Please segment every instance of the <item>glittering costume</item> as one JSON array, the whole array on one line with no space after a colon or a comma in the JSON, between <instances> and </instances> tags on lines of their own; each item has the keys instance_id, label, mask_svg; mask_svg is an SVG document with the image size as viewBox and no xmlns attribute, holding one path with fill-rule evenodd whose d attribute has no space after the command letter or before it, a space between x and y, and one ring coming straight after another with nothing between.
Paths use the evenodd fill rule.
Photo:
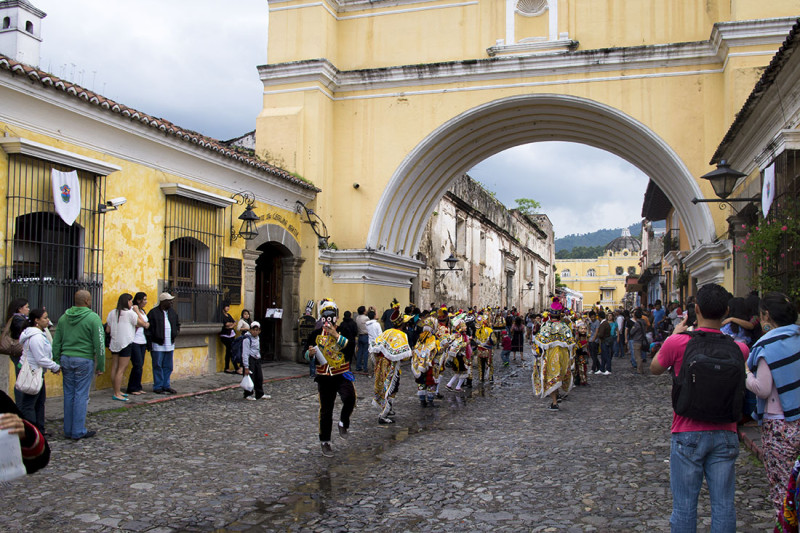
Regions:
<instances>
[{"instance_id":1,"label":"glittering costume","mask_svg":"<svg viewBox=\"0 0 800 533\"><path fill-rule=\"evenodd\" d=\"M575 343L570 327L559 321L548 321L542 327L534 339L535 356L532 377L534 395L543 398L559 390L565 393L569 392L573 385L573 378L571 368L573 362Z\"/></svg>"},{"instance_id":2,"label":"glittering costume","mask_svg":"<svg viewBox=\"0 0 800 533\"><path fill-rule=\"evenodd\" d=\"M379 417L379 423L393 423L388 417L394 413L392 408L395 395L399 387L399 381L400 371L399 362L412 356L406 333L400 329L410 318L399 313L399 309L396 309L396 313L392 318L393 328L387 330L377 337L374 344L370 346L370 352L374 354L375 360L375 395L374 404L378 405L381 410Z\"/></svg>"},{"instance_id":3,"label":"glittering costume","mask_svg":"<svg viewBox=\"0 0 800 533\"><path fill-rule=\"evenodd\" d=\"M574 381L575 385L585 386L588 385L588 342L584 335L584 338L580 339L576 342L575 361L573 371Z\"/></svg>"},{"instance_id":4,"label":"glittering costume","mask_svg":"<svg viewBox=\"0 0 800 533\"><path fill-rule=\"evenodd\" d=\"M450 334L447 350L447 359L453 367L454 374L446 386L448 390L461 391L463 384L471 374L472 350L469 337L466 334L466 326L462 319L456 317L453 321L453 329L455 332Z\"/></svg>"},{"instance_id":5,"label":"glittering costume","mask_svg":"<svg viewBox=\"0 0 800 533\"><path fill-rule=\"evenodd\" d=\"M436 319L429 317L422 322L423 330L413 350L411 366L418 388L418 396L422 407L433 406L440 373L436 358L439 352L439 342L434 332L436 328Z\"/></svg>"},{"instance_id":6,"label":"glittering costume","mask_svg":"<svg viewBox=\"0 0 800 533\"><path fill-rule=\"evenodd\" d=\"M478 346L475 351L475 360L473 364L473 368L477 369L480 381L493 381L493 356L491 338L493 332L492 328L488 325L488 318L480 314L477 320L477 326L474 339L478 342Z\"/></svg>"}]
</instances>

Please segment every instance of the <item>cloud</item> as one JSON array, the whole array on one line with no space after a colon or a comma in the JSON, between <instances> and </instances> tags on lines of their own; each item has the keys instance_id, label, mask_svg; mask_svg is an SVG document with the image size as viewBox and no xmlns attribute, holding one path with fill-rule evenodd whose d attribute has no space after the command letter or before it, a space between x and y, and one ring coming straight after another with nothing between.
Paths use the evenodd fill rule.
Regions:
<instances>
[{"instance_id":1,"label":"cloud","mask_svg":"<svg viewBox=\"0 0 800 533\"><path fill-rule=\"evenodd\" d=\"M575 233L584 233L606 228L625 227L640 220L641 207L648 177L628 162L610 153L585 145L563 142L542 142L518 146L490 157L471 169L469 174L498 196L496 197L507 206L516 207L515 199L523 197L539 201L542 206L540 211L547 214L553 223L557 237Z\"/></svg>"},{"instance_id":2,"label":"cloud","mask_svg":"<svg viewBox=\"0 0 800 533\"><path fill-rule=\"evenodd\" d=\"M255 67L266 62L268 7L264 0L239 0L228 5L210 0L138 0L134 2L123 0L37 0L35 4L49 15L43 21L41 67L141 111L169 120L181 126L222 139L234 137L254 129L256 117L261 110L263 88Z\"/></svg>"}]
</instances>

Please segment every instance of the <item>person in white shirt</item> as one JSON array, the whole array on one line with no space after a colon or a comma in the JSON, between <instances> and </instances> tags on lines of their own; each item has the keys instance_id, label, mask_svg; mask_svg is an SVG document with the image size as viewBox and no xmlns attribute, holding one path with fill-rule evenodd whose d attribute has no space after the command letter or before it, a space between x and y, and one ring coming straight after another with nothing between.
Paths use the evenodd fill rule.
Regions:
<instances>
[{"instance_id":1,"label":"person in white shirt","mask_svg":"<svg viewBox=\"0 0 800 533\"><path fill-rule=\"evenodd\" d=\"M113 400L128 402L128 394L122 392L121 388L123 376L132 355L132 346L137 326L143 327L145 322L139 317L138 310L132 309L133 296L128 293L124 293L118 298L117 307L108 314L106 322L106 332L110 337L109 349L112 354L111 378L113 390Z\"/></svg>"},{"instance_id":2,"label":"person in white shirt","mask_svg":"<svg viewBox=\"0 0 800 533\"><path fill-rule=\"evenodd\" d=\"M19 340L23 347L22 360L26 359L33 370L40 368L56 373L60 372L60 366L52 360L52 344L47 338L44 332L48 327L50 322L46 310L42 308L31 310L28 315L29 325L22 333ZM21 398L17 401L17 406L21 412L24 419L35 425L44 434L46 387L43 379L41 390L36 394L20 393Z\"/></svg>"},{"instance_id":3,"label":"person in white shirt","mask_svg":"<svg viewBox=\"0 0 800 533\"><path fill-rule=\"evenodd\" d=\"M368 319L366 326L369 346L373 346L378 336L380 336L383 330L382 329L380 323L376 318L376 311L371 308L367 314ZM369 367L371 365L374 370L374 357L371 353L367 364L367 368L365 370L369 372L370 376L373 374Z\"/></svg>"},{"instance_id":4,"label":"person in white shirt","mask_svg":"<svg viewBox=\"0 0 800 533\"><path fill-rule=\"evenodd\" d=\"M132 309L137 313L140 320L144 322L143 326L137 325L136 330L131 348L131 370L128 381L126 392L131 395L141 395L146 393L143 391L141 382L147 342L145 332L149 327L149 323L145 309L147 302L147 295L143 292L137 292L134 296Z\"/></svg>"}]
</instances>

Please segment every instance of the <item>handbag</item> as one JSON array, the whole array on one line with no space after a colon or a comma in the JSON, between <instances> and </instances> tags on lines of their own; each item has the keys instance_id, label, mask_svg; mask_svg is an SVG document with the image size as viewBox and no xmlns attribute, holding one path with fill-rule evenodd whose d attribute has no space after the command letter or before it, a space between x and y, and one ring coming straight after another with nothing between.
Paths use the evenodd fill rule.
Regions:
<instances>
[{"instance_id":1,"label":"handbag","mask_svg":"<svg viewBox=\"0 0 800 533\"><path fill-rule=\"evenodd\" d=\"M8 320L0 338L0 353L8 355L15 358L21 357L22 353L22 346L19 341L11 338L10 333L10 325L13 317Z\"/></svg>"},{"instance_id":2,"label":"handbag","mask_svg":"<svg viewBox=\"0 0 800 533\"><path fill-rule=\"evenodd\" d=\"M43 381L43 369L40 367L34 370L29 363L27 354L22 361L22 365L15 384L15 389L26 394L33 395L38 394L42 387Z\"/></svg>"}]
</instances>

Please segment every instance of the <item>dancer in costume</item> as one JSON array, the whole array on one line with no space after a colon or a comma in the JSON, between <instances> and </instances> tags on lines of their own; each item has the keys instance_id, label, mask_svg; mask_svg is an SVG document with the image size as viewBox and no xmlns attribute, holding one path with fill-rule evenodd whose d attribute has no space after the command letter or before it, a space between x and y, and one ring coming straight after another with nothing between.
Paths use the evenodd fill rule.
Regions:
<instances>
[{"instance_id":1,"label":"dancer in costume","mask_svg":"<svg viewBox=\"0 0 800 533\"><path fill-rule=\"evenodd\" d=\"M493 341L495 345L500 345L504 332L507 332L506 323L505 317L503 316L499 307L497 307L494 312L492 321L493 333L494 337Z\"/></svg>"},{"instance_id":2,"label":"dancer in costume","mask_svg":"<svg viewBox=\"0 0 800 533\"><path fill-rule=\"evenodd\" d=\"M370 352L374 354L375 360L375 369L374 380L375 397L372 403L381 409L378 420L379 424L390 424L395 422L390 417L394 415L393 402L399 386L400 367L399 362L412 356L412 351L408 343L408 337L402 327L412 318L401 313L398 306L391 318L392 328L388 329L381 334L370 347Z\"/></svg>"},{"instance_id":3,"label":"dancer in costume","mask_svg":"<svg viewBox=\"0 0 800 533\"><path fill-rule=\"evenodd\" d=\"M445 387L450 391L461 392L463 383L469 378L471 370L472 349L470 344L470 340L466 333L466 325L461 317L457 316L452 321L452 327L453 333L450 334L447 351L447 359L451 364L455 373Z\"/></svg>"},{"instance_id":4,"label":"dancer in costume","mask_svg":"<svg viewBox=\"0 0 800 533\"><path fill-rule=\"evenodd\" d=\"M478 369L479 378L481 382L486 381L488 372L488 381L493 381L493 354L491 338L493 330L488 323L488 316L481 314L476 321L475 341L477 341L477 347L475 351L476 359L475 363L473 367Z\"/></svg>"},{"instance_id":5,"label":"dancer in costume","mask_svg":"<svg viewBox=\"0 0 800 533\"><path fill-rule=\"evenodd\" d=\"M306 360L316 360L316 380L319 397L319 438L323 455L327 457L334 456L331 443L332 421L335 400L338 393L342 402L338 431L341 438L347 438L351 415L356 404L356 394L353 375L342 351L349 340L337 333L335 325L338 314L338 308L333 300L325 299L320 302L319 317L322 325L311 334L308 342L309 348L305 353Z\"/></svg>"},{"instance_id":6,"label":"dancer in costume","mask_svg":"<svg viewBox=\"0 0 800 533\"><path fill-rule=\"evenodd\" d=\"M588 361L589 357L588 350L588 331L584 321L578 320L576 329L577 333L576 339L575 362L573 372L575 385L588 386Z\"/></svg>"},{"instance_id":7,"label":"dancer in costume","mask_svg":"<svg viewBox=\"0 0 800 533\"><path fill-rule=\"evenodd\" d=\"M421 321L422 327L422 332L413 350L411 366L418 388L418 395L421 407L435 407L434 402L439 381L440 368L436 360L439 350L439 343L435 333L437 322L435 318L425 314Z\"/></svg>"},{"instance_id":8,"label":"dancer in costume","mask_svg":"<svg viewBox=\"0 0 800 533\"><path fill-rule=\"evenodd\" d=\"M548 321L541 328L534 340L535 357L532 376L533 390L535 395L541 398L551 397L551 405L547 408L557 412L559 390L566 394L571 390L573 384L571 368L573 360L575 344L571 329L560 320L563 309L560 303L553 301Z\"/></svg>"}]
</instances>

